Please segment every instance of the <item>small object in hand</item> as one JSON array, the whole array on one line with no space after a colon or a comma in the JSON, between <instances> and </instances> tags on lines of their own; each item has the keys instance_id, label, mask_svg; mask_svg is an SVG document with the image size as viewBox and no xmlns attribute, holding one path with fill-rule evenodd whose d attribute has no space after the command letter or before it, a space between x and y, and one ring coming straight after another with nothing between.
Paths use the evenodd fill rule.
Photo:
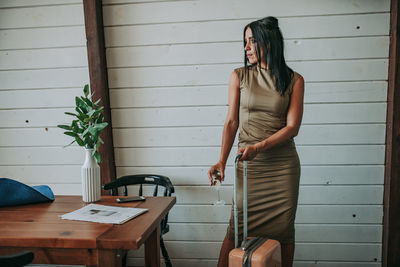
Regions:
<instances>
[{"instance_id":1,"label":"small object in hand","mask_svg":"<svg viewBox=\"0 0 400 267\"><path fill-rule=\"evenodd\" d=\"M221 181L218 179L214 179L214 184L216 188L216 190L219 190L221 185Z\"/></svg>"},{"instance_id":2,"label":"small object in hand","mask_svg":"<svg viewBox=\"0 0 400 267\"><path fill-rule=\"evenodd\" d=\"M218 178L213 176L213 185L216 187L214 187L217 192L217 195L218 199L212 203L215 205L218 206L223 206L225 203L225 201L221 199L220 193L221 185L221 177L219 176Z\"/></svg>"},{"instance_id":3,"label":"small object in hand","mask_svg":"<svg viewBox=\"0 0 400 267\"><path fill-rule=\"evenodd\" d=\"M217 186L221 185L221 173L219 171L215 171L217 172L213 173L212 177L213 181L212 180L212 185L216 185ZM217 184L218 183L220 184Z\"/></svg>"},{"instance_id":4,"label":"small object in hand","mask_svg":"<svg viewBox=\"0 0 400 267\"><path fill-rule=\"evenodd\" d=\"M117 198L116 201L118 203L133 202L140 201L144 201L145 199L145 197L141 196L137 197L133 197L123 198Z\"/></svg>"}]
</instances>

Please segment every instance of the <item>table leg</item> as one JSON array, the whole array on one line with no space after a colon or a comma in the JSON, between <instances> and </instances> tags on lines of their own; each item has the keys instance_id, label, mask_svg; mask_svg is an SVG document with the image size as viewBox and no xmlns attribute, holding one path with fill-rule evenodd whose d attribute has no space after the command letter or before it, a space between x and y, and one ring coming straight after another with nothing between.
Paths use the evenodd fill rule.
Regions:
<instances>
[{"instance_id":1,"label":"table leg","mask_svg":"<svg viewBox=\"0 0 400 267\"><path fill-rule=\"evenodd\" d=\"M160 267L160 226L158 226L150 235L146 241L145 242L145 267Z\"/></svg>"},{"instance_id":2,"label":"table leg","mask_svg":"<svg viewBox=\"0 0 400 267\"><path fill-rule=\"evenodd\" d=\"M122 265L122 261L125 251L111 250L107 250L99 249L98 252L98 267L111 267L109 266L121 267Z\"/></svg>"}]
</instances>

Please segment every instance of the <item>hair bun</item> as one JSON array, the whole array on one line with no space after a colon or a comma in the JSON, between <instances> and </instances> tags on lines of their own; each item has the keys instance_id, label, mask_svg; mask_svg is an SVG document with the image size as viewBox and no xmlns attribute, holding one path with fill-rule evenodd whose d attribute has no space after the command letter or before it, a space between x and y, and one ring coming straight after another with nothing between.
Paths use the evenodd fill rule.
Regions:
<instances>
[{"instance_id":1,"label":"hair bun","mask_svg":"<svg viewBox=\"0 0 400 267\"><path fill-rule=\"evenodd\" d=\"M263 24L268 28L273 29L279 29L279 25L278 20L277 18L272 16L269 16L264 18L258 21Z\"/></svg>"},{"instance_id":2,"label":"hair bun","mask_svg":"<svg viewBox=\"0 0 400 267\"><path fill-rule=\"evenodd\" d=\"M275 17L270 17L271 25L272 27L279 28L279 26L278 19Z\"/></svg>"}]
</instances>

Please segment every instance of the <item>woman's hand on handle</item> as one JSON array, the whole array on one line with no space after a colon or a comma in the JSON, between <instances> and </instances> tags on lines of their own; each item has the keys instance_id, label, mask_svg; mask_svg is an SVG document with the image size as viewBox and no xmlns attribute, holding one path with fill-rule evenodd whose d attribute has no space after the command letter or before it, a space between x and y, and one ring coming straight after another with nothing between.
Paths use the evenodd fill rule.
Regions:
<instances>
[{"instance_id":1,"label":"woman's hand on handle","mask_svg":"<svg viewBox=\"0 0 400 267\"><path fill-rule=\"evenodd\" d=\"M224 181L225 171L225 164L221 163L223 162L219 162L212 166L211 166L208 172L209 182L210 180L210 185L214 185L215 183L213 176L217 177L221 182Z\"/></svg>"},{"instance_id":2,"label":"woman's hand on handle","mask_svg":"<svg viewBox=\"0 0 400 267\"><path fill-rule=\"evenodd\" d=\"M243 154L240 159L240 160L244 160L249 161L255 158L259 151L258 147L255 145L251 145L246 147L241 148L238 150L238 154Z\"/></svg>"}]
</instances>

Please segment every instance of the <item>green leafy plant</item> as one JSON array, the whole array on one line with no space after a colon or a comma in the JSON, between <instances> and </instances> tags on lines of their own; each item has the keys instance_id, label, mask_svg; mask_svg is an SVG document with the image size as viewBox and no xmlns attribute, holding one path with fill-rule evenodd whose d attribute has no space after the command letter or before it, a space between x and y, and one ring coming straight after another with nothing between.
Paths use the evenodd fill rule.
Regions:
<instances>
[{"instance_id":1,"label":"green leafy plant","mask_svg":"<svg viewBox=\"0 0 400 267\"><path fill-rule=\"evenodd\" d=\"M95 102L92 101L92 95L89 95L89 85L85 84L83 91L85 96L75 97L75 101L76 105L75 109L76 113L65 112L65 114L75 117L72 121L71 125L58 125L56 126L67 131L63 133L74 138L74 140L68 146L75 142L79 145L89 149L93 149L93 155L99 164L101 161L101 157L98 151L99 146L104 143L100 137L100 133L108 124L104 119L103 113L104 107L98 105L100 101L100 99Z\"/></svg>"}]
</instances>

